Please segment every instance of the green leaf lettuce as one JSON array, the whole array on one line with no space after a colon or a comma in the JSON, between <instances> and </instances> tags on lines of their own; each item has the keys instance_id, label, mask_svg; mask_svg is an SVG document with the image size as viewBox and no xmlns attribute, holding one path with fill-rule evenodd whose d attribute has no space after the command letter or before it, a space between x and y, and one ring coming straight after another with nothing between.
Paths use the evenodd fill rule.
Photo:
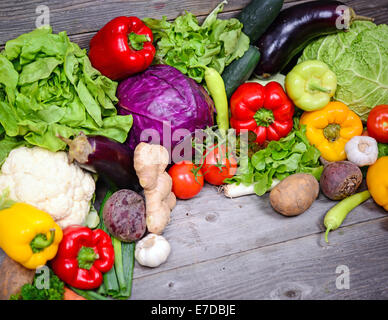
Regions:
<instances>
[{"instance_id":1,"label":"green leaf lettuce","mask_svg":"<svg viewBox=\"0 0 388 320\"><path fill-rule=\"evenodd\" d=\"M64 31L54 35L51 28L44 27L22 35L15 39L8 41L0 55L0 146L4 148L0 154L0 164L13 145L36 145L55 152L66 148L66 144L56 136L60 135L69 138L82 131L86 134L106 136L119 142L124 142L132 125L132 115L123 116L118 115L115 106L118 100L115 95L117 87L117 83L105 77L92 67L85 50L80 49L78 45L71 42Z\"/></svg>"},{"instance_id":2,"label":"green leaf lettuce","mask_svg":"<svg viewBox=\"0 0 388 320\"><path fill-rule=\"evenodd\" d=\"M311 174L319 181L323 168L319 161L320 154L319 150L310 144L305 134L306 130L305 126L299 127L299 122L296 117L293 131L287 136L277 141L270 141L266 148L258 151L249 158L244 161L240 160L240 164L236 176L225 180L226 183L234 183L248 185L254 184L254 189L257 195L261 196L267 192L271 187L274 179L281 180L294 173L307 173Z\"/></svg>"},{"instance_id":3,"label":"green leaf lettuce","mask_svg":"<svg viewBox=\"0 0 388 320\"><path fill-rule=\"evenodd\" d=\"M197 19L192 13L188 12L178 17L172 22L168 22L165 16L161 20L149 18L143 19L147 26L151 28L154 36L154 41L156 48L156 54L155 59L156 63L167 64L176 68L199 83L203 82L204 74L204 66L215 68L221 74L226 66L228 66L232 61L241 57L248 50L249 44L249 38L242 31L243 26L241 22L234 18L223 20L217 18L217 16L223 9L225 2L223 0L208 16L200 26Z\"/></svg>"}]
</instances>

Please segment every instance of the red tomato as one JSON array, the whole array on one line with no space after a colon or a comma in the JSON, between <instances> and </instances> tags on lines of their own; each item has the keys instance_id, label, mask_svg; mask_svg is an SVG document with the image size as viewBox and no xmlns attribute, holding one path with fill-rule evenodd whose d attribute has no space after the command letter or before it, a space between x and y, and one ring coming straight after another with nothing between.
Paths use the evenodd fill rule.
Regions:
<instances>
[{"instance_id":1,"label":"red tomato","mask_svg":"<svg viewBox=\"0 0 388 320\"><path fill-rule=\"evenodd\" d=\"M369 136L373 137L379 142L384 143L388 143L388 105L380 105L373 108L369 114L367 121L367 128Z\"/></svg>"},{"instance_id":2,"label":"red tomato","mask_svg":"<svg viewBox=\"0 0 388 320\"><path fill-rule=\"evenodd\" d=\"M200 170L190 161L182 161L175 164L170 168L168 172L172 179L173 183L172 190L176 197L180 199L189 199L194 197L200 192L203 187L204 183L204 178L201 170ZM197 171L195 175L193 171Z\"/></svg>"},{"instance_id":3,"label":"red tomato","mask_svg":"<svg viewBox=\"0 0 388 320\"><path fill-rule=\"evenodd\" d=\"M212 150L207 150L205 153L205 157L203 165L201 169L204 175L205 181L211 184L216 185L222 185L224 180L232 177L236 174L237 170L237 161L231 154L227 155L226 149L223 145L215 148Z\"/></svg>"}]
</instances>

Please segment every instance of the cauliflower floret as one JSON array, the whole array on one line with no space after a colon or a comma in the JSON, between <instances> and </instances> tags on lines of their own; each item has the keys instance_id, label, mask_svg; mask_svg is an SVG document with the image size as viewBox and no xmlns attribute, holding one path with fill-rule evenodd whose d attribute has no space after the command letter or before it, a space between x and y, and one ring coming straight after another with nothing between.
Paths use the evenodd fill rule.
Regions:
<instances>
[{"instance_id":1,"label":"cauliflower floret","mask_svg":"<svg viewBox=\"0 0 388 320\"><path fill-rule=\"evenodd\" d=\"M90 202L93 197L95 190L95 182L91 175L75 164L69 164L66 152L54 152L38 147L29 148L25 147L21 147L11 151L8 157L1 168L0 179L0 193L7 188L9 189L9 196L12 200L29 204L49 213L62 229L72 224L83 224L89 212L90 206Z\"/></svg>"}]
</instances>

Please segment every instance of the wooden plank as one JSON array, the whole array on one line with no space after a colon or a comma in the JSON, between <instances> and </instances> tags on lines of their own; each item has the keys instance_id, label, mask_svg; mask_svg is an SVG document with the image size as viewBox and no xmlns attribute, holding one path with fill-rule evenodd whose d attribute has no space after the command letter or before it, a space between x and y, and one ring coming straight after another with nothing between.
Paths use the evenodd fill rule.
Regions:
<instances>
[{"instance_id":1,"label":"wooden plank","mask_svg":"<svg viewBox=\"0 0 388 320\"><path fill-rule=\"evenodd\" d=\"M148 16L160 18L164 15L171 20L186 10L192 12L198 16L203 16L209 13L219 2L219 0L213 0L209 1L203 0L182 1L150 0L131 0L107 2L102 0L90 1L85 0L81 1L68 1L52 0L47 3L50 13L50 22L55 33L66 30L69 35L95 32L111 19L120 15L136 15L142 18ZM28 32L35 28L35 21L41 13L36 13L37 7L43 3L39 0L34 0L22 1L18 1L8 2L4 1L0 3L0 44L4 44L8 40L12 39L23 33ZM372 2L367 0L345 0L344 2L355 8L358 13L370 15L375 17L377 23L381 23L385 21L388 13L388 0L381 0ZM228 13L235 12L239 10L249 3L249 0L230 0L223 10ZM300 2L297 0L286 0L286 6L290 3ZM83 44L89 41L83 40Z\"/></svg>"},{"instance_id":2,"label":"wooden plank","mask_svg":"<svg viewBox=\"0 0 388 320\"><path fill-rule=\"evenodd\" d=\"M313 204L308 211L297 217L285 217L275 212L270 205L268 194L258 197L254 195L233 199L229 199L218 193L216 187L206 186L202 192L194 199L183 201L178 201L177 207L172 211L172 218L164 233L171 245L172 252L167 262L159 267L154 269L136 266L135 277L140 277L175 269L182 266L194 264L249 250L273 245L313 234L319 234L320 242L324 242L323 233L325 229L323 225L323 218L329 208L335 204L322 195ZM387 216L386 212L370 199L362 205L352 211L344 222L343 226L351 225Z\"/></svg>"},{"instance_id":3,"label":"wooden plank","mask_svg":"<svg viewBox=\"0 0 388 320\"><path fill-rule=\"evenodd\" d=\"M82 48L88 49L89 47L89 43L91 39L96 33L95 31L91 32L85 33L70 35L69 37L72 41L76 43ZM234 11L230 11L221 13L219 16L220 19L228 19L236 17L240 11L241 10L236 10ZM295 5L295 2L286 2L283 8L287 8L293 5ZM204 20L206 16L197 16L198 20L200 23ZM303 2L308 2L312 0L303 0L301 1L299 0L298 3Z\"/></svg>"},{"instance_id":4,"label":"wooden plank","mask_svg":"<svg viewBox=\"0 0 388 320\"><path fill-rule=\"evenodd\" d=\"M100 25L91 31L86 31L88 28L74 30L72 29L73 23L72 19L66 22L62 20L62 16L55 19L51 17L51 24L54 28L54 32L58 32L63 30L67 31L71 40L72 41L80 45L80 47L88 49L89 43L91 39L98 29L111 18L113 18L114 14L108 14L98 15L101 18ZM344 2L356 9L358 14L374 17L376 23L384 23L388 14L388 0L381 0L377 3L370 4L370 1L365 1L349 0ZM26 19L20 17L23 21L21 26L13 27L14 22L10 21L6 23L0 20L0 50L6 41L20 35L21 33L31 31L34 27L34 23L30 21L27 24ZM220 14L220 18L225 19L236 17L240 10L226 10L230 7L228 4L225 8L225 12ZM296 4L296 1L285 3L284 8L291 6ZM201 21L204 19L204 15L199 15L197 20ZM2 17L2 10L0 6L0 17ZM88 21L89 17L85 16L84 20ZM304 0L299 2L308 2L311 0ZM174 14L168 17L175 18ZM209 5L203 7L210 9ZM158 17L153 14L149 16ZM82 20L81 18L77 18L78 20ZM59 18L59 22L55 20ZM8 29L15 29L13 31ZM228 3L231 4L232 0ZM206 15L209 12L205 12ZM36 16L33 17L35 20Z\"/></svg>"},{"instance_id":5,"label":"wooden plank","mask_svg":"<svg viewBox=\"0 0 388 320\"><path fill-rule=\"evenodd\" d=\"M207 261L203 263L195 264L145 277L134 279L132 299L183 299L187 300L210 299L281 299L286 300L309 299L388 299L388 241L388 217L373 221L342 228L340 231L332 232L329 245L322 243L321 234L315 234L294 240ZM349 271L349 289L336 289L337 276L345 276L345 271ZM344 266L349 270L336 268Z\"/></svg>"},{"instance_id":6,"label":"wooden plank","mask_svg":"<svg viewBox=\"0 0 388 320\"><path fill-rule=\"evenodd\" d=\"M192 12L196 15L205 15L221 1L217 0L168 1L164 0L143 0L107 1L100 0L90 1L86 0L76 1L74 0L70 1L52 0L47 3L50 11L50 22L55 33L66 29L69 35L74 34L96 31L104 25L109 20L121 15L135 15L143 18L149 16L160 18L164 15L169 19L174 18L186 10ZM38 6L43 3L39 0L29 0L27 1L2 1L0 4L0 43L2 44L6 41L15 37L22 33L27 32L35 28L35 23L36 19L39 15L35 11ZM250 1L248 0L235 1L231 0L225 8L225 11L231 11L240 9Z\"/></svg>"}]
</instances>

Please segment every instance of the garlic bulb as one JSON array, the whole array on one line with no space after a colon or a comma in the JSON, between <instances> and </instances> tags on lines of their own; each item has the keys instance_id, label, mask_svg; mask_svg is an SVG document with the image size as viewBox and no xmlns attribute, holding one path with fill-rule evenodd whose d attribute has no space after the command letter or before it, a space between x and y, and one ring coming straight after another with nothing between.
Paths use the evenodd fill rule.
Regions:
<instances>
[{"instance_id":1,"label":"garlic bulb","mask_svg":"<svg viewBox=\"0 0 388 320\"><path fill-rule=\"evenodd\" d=\"M150 233L145 237L136 243L135 254L136 261L143 266L152 267L156 267L160 265L166 261L171 251L170 245L166 239L162 236Z\"/></svg>"},{"instance_id":2,"label":"garlic bulb","mask_svg":"<svg viewBox=\"0 0 388 320\"><path fill-rule=\"evenodd\" d=\"M347 157L347 159L355 164L360 167L364 166L371 165L377 160L378 156L378 147L377 142L374 138L367 136L355 136L347 142L345 146L345 150Z\"/></svg>"}]
</instances>

